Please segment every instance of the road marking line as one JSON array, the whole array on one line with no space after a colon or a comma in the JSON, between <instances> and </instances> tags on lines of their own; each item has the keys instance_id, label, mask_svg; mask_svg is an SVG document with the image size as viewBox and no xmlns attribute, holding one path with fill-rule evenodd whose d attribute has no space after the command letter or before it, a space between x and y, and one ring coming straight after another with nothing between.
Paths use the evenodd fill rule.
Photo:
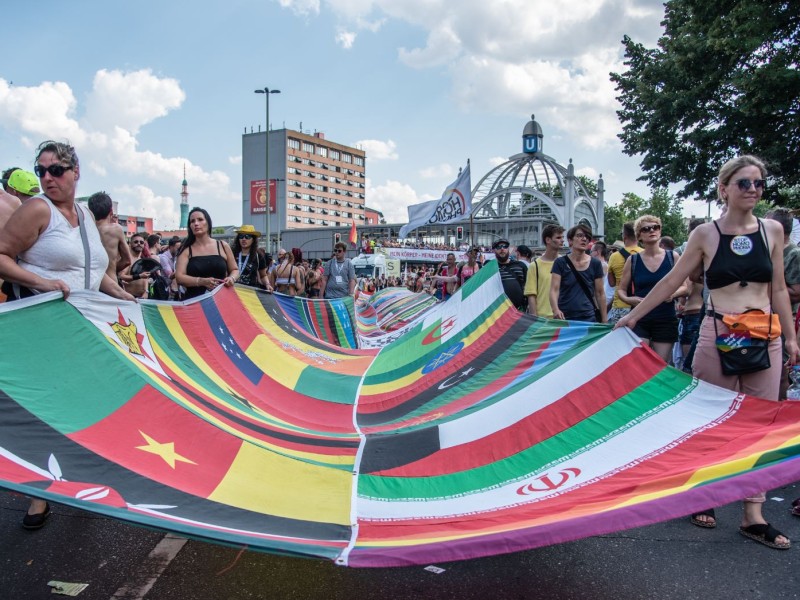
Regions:
<instances>
[{"instance_id":1,"label":"road marking line","mask_svg":"<svg viewBox=\"0 0 800 600\"><path fill-rule=\"evenodd\" d=\"M182 548L188 540L168 533L164 536L147 557L132 580L119 588L112 596L112 600L143 600L147 594L170 563Z\"/></svg>"}]
</instances>

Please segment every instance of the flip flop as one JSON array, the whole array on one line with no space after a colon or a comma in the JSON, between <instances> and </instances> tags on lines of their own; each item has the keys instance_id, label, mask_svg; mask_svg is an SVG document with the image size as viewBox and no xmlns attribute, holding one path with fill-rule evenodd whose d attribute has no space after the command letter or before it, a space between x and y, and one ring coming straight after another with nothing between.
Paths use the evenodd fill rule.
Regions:
<instances>
[{"instance_id":1,"label":"flip flop","mask_svg":"<svg viewBox=\"0 0 800 600\"><path fill-rule=\"evenodd\" d=\"M792 502L791 514L795 516L800 517L800 497Z\"/></svg>"},{"instance_id":2,"label":"flip flop","mask_svg":"<svg viewBox=\"0 0 800 600\"><path fill-rule=\"evenodd\" d=\"M717 524L716 523L715 512L713 508L696 513L692 514L690 518L690 522L694 525L703 528L715 528ZM697 518L701 516L711 517L714 521L702 520Z\"/></svg>"},{"instance_id":3,"label":"flip flop","mask_svg":"<svg viewBox=\"0 0 800 600\"><path fill-rule=\"evenodd\" d=\"M740 527L739 531L743 535L757 542L772 548L785 550L791 548L791 542L784 544L777 544L775 541L778 536L783 536L783 534L768 523L756 524L746 527Z\"/></svg>"}]
</instances>

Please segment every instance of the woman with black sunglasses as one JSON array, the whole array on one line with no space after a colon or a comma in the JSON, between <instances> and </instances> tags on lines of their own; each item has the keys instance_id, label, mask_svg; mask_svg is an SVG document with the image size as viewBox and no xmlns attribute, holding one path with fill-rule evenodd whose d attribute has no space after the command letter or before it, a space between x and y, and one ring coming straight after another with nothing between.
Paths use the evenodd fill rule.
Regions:
<instances>
[{"instance_id":1,"label":"woman with black sunglasses","mask_svg":"<svg viewBox=\"0 0 800 600\"><path fill-rule=\"evenodd\" d=\"M729 161L719 171L717 192L726 209L718 220L699 226L692 232L680 261L631 312L620 320L615 327L635 327L643 317L670 297L689 276L696 281L704 270L709 293L708 312L701 325L699 340L693 362L693 375L725 388L776 401L779 397L782 358L781 331L785 337L785 349L789 366L797 363L799 351L784 277L782 225L775 221L758 219L753 212L763 193L767 175L764 163L754 156L744 155ZM790 540L766 522L762 514L765 493L759 493L744 500L744 510L740 533L771 548L786 549L790 547ZM765 336L768 360L758 360L758 331L738 333L727 326L731 319L744 321L745 312L750 317L762 316L769 327ZM756 371L731 375L729 366L723 369L723 361L730 363L725 354L738 348L753 350L744 355ZM712 508L692 516L692 524L711 529L717 525Z\"/></svg>"},{"instance_id":2,"label":"woman with black sunglasses","mask_svg":"<svg viewBox=\"0 0 800 600\"><path fill-rule=\"evenodd\" d=\"M668 251L661 247L661 222L658 217L651 215L643 215L635 221L634 228L637 239L644 248L642 252L629 255L625 263L618 291L619 299L632 306L639 304L662 278L669 273L677 262L679 255L672 250ZM673 299L688 295L690 285L686 282L667 299L637 323L634 332L662 358L666 363L670 364L673 346L678 340L678 321Z\"/></svg>"},{"instance_id":3,"label":"woman with black sunglasses","mask_svg":"<svg viewBox=\"0 0 800 600\"><path fill-rule=\"evenodd\" d=\"M47 140L38 147L34 170L40 180L42 193L29 199L12 213L0 234L0 277L11 283L15 299L51 291L63 292L65 300L72 289L99 290L119 299L133 301L134 297L125 291L106 272L109 260L93 216L86 205L75 201L77 183L80 177L79 161L74 148L68 144ZM40 499L33 499L22 523L25 529L38 529L44 525L50 513L49 503Z\"/></svg>"},{"instance_id":4,"label":"woman with black sunglasses","mask_svg":"<svg viewBox=\"0 0 800 600\"><path fill-rule=\"evenodd\" d=\"M251 225L245 225L235 230L237 235L232 244L231 249L239 271L238 283L254 287L261 287L269 291L273 290L268 280L266 260L258 251L258 238L262 234Z\"/></svg>"},{"instance_id":5,"label":"woman with black sunglasses","mask_svg":"<svg viewBox=\"0 0 800 600\"><path fill-rule=\"evenodd\" d=\"M42 193L29 199L9 217L0 236L0 277L13 284L18 297L49 291L61 291L67 297L71 289L97 289L122 300L134 300L133 296L124 291L115 280L105 274L108 258L92 214L84 204L76 202L76 189L80 174L79 161L74 148L68 144L47 140L38 147L34 170L41 183ZM87 247L90 265L84 265ZM86 283L87 270L89 275L88 287Z\"/></svg>"}]
</instances>

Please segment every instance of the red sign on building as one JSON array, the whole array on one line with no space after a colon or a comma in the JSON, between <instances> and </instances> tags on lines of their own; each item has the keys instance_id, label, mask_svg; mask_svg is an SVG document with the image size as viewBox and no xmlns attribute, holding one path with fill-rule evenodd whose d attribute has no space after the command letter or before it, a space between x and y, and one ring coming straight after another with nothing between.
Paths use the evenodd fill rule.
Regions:
<instances>
[{"instance_id":1,"label":"red sign on building","mask_svg":"<svg viewBox=\"0 0 800 600\"><path fill-rule=\"evenodd\" d=\"M250 185L250 209L252 214L264 213L267 202L267 195L266 191L265 180L251 180ZM269 183L269 198L270 214L276 213L277 184L275 179L271 179Z\"/></svg>"}]
</instances>

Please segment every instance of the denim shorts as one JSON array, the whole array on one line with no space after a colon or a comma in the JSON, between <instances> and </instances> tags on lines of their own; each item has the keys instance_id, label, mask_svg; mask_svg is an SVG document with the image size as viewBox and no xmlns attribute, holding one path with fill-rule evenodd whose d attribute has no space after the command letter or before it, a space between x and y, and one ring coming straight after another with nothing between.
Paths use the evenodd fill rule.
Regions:
<instances>
[{"instance_id":1,"label":"denim shorts","mask_svg":"<svg viewBox=\"0 0 800 600\"><path fill-rule=\"evenodd\" d=\"M692 344L699 334L701 318L703 316L699 312L695 314L684 315L681 320L680 335L680 343L683 345L688 345Z\"/></svg>"}]
</instances>

